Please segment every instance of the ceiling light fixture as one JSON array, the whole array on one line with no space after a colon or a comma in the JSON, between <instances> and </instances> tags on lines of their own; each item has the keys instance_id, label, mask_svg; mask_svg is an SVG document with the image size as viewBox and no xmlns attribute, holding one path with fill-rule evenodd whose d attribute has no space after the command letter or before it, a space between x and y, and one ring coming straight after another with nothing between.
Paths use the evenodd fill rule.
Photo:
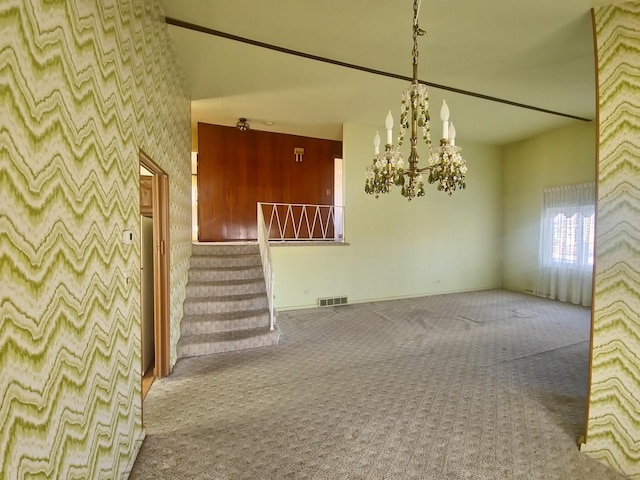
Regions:
<instances>
[{"instance_id":1,"label":"ceiling light fixture","mask_svg":"<svg viewBox=\"0 0 640 480\"><path fill-rule=\"evenodd\" d=\"M449 118L449 108L444 100L440 114L443 125L443 135L439 147L433 148L430 136L430 119L428 107L428 91L426 85L418 82L418 50L417 37L426 34L418 25L418 17L420 6L420 0L413 0L413 71L412 82L402 95L400 125L397 147L393 145L393 118L390 110L385 121L387 135L384 155L380 156L380 137L377 132L374 141L374 157L372 165L367 168L365 187L365 192L377 197L381 194L389 193L393 185L401 187L401 194L409 200L425 195L423 173L427 176L428 184L438 183L437 189L446 192L450 195L458 188L462 189L466 188L465 180L467 169L466 164L461 155L461 148L455 145L456 130ZM422 136L427 146L429 154L429 165L421 168L418 165L417 141L418 127L422 128ZM406 169L400 149L409 125L411 128L410 151Z\"/></svg>"},{"instance_id":2,"label":"ceiling light fixture","mask_svg":"<svg viewBox=\"0 0 640 480\"><path fill-rule=\"evenodd\" d=\"M236 128L244 132L249 130L250 126L246 118L239 118L239 119L236 125Z\"/></svg>"}]
</instances>

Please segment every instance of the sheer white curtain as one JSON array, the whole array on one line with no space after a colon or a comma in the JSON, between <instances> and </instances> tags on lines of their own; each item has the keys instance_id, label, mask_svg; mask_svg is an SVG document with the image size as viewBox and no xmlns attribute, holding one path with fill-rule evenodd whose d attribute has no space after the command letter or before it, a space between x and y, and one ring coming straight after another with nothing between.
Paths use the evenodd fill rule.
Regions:
<instances>
[{"instance_id":1,"label":"sheer white curtain","mask_svg":"<svg viewBox=\"0 0 640 480\"><path fill-rule=\"evenodd\" d=\"M545 188L541 226L539 257L539 272L535 293L545 297L587 306L591 306L594 251L595 202L595 183L582 184Z\"/></svg>"}]
</instances>

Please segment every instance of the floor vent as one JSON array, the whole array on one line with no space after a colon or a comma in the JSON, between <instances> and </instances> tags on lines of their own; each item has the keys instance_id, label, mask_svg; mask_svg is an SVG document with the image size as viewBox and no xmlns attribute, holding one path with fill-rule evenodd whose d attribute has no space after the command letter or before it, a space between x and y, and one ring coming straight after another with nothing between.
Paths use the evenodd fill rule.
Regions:
<instances>
[{"instance_id":1,"label":"floor vent","mask_svg":"<svg viewBox=\"0 0 640 480\"><path fill-rule=\"evenodd\" d=\"M318 304L320 307L324 307L344 305L347 304L347 297L345 296L343 297L321 298L318 299Z\"/></svg>"}]
</instances>

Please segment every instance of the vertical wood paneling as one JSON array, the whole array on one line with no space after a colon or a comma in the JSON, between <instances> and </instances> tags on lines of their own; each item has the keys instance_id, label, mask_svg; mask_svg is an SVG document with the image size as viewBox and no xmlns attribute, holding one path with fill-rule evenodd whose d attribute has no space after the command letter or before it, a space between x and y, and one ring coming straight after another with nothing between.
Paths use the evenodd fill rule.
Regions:
<instances>
[{"instance_id":1,"label":"vertical wood paneling","mask_svg":"<svg viewBox=\"0 0 640 480\"><path fill-rule=\"evenodd\" d=\"M253 130L242 132L235 128L199 123L198 128L199 167L198 172L200 241L252 240L257 238L256 221L256 206L258 202L319 204L333 205L334 158L341 156L342 142ZM303 162L295 162L294 150L297 146L304 149Z\"/></svg>"}]
</instances>

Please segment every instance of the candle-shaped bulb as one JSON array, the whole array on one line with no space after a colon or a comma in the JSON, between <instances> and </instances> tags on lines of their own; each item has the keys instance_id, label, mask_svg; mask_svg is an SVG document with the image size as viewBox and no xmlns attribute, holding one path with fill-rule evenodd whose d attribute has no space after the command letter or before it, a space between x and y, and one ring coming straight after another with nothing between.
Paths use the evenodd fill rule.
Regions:
<instances>
[{"instance_id":1,"label":"candle-shaped bulb","mask_svg":"<svg viewBox=\"0 0 640 480\"><path fill-rule=\"evenodd\" d=\"M449 133L450 144L455 147L456 130L454 125L453 122L450 122Z\"/></svg>"},{"instance_id":2,"label":"candle-shaped bulb","mask_svg":"<svg viewBox=\"0 0 640 480\"><path fill-rule=\"evenodd\" d=\"M441 121L448 121L449 119L450 112L445 100L443 100L443 103L441 108L440 115Z\"/></svg>"},{"instance_id":3,"label":"candle-shaped bulb","mask_svg":"<svg viewBox=\"0 0 640 480\"><path fill-rule=\"evenodd\" d=\"M440 116L441 120L443 123L443 139L448 139L449 137L449 124L448 126L449 114L450 114L449 109L446 103L447 102L443 100L442 109L441 107Z\"/></svg>"},{"instance_id":4,"label":"candle-shaped bulb","mask_svg":"<svg viewBox=\"0 0 640 480\"><path fill-rule=\"evenodd\" d=\"M387 130L387 144L391 145L393 143L392 140L393 118L391 112L392 111L389 111L386 117L385 125Z\"/></svg>"},{"instance_id":5,"label":"candle-shaped bulb","mask_svg":"<svg viewBox=\"0 0 640 480\"><path fill-rule=\"evenodd\" d=\"M379 153L379 148L381 140L380 137L379 132L376 132L376 134L374 138L374 151L375 155L378 155Z\"/></svg>"}]
</instances>

